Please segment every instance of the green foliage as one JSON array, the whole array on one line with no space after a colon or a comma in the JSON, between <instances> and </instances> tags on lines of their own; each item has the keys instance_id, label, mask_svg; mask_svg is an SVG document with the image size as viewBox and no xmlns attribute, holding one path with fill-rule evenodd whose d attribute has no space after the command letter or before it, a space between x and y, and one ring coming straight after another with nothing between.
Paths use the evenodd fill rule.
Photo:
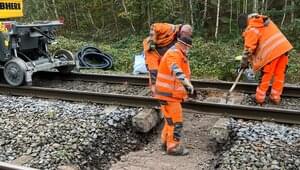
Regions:
<instances>
[{"instance_id":1,"label":"green foliage","mask_svg":"<svg viewBox=\"0 0 300 170\"><path fill-rule=\"evenodd\" d=\"M231 79L233 78L236 66L238 66L234 60L235 56L240 55L241 53L241 49L238 45L233 42L224 43L222 42L205 42L201 39L196 39L190 54L190 63L193 74L193 76L197 77L206 78L212 78L225 80L226 79Z\"/></svg>"},{"instance_id":2,"label":"green foliage","mask_svg":"<svg viewBox=\"0 0 300 170\"><path fill-rule=\"evenodd\" d=\"M149 31L149 27L153 22L186 23L193 21L194 35L194 46L191 52L191 65L194 76L204 78L214 78L231 80L234 76L235 68L238 64L233 61L234 56L241 54L242 46L242 40L236 24L238 15L244 12L251 13L255 11L253 2L257 2L256 6L259 12L269 16L280 26L284 18L284 23L281 29L292 43L296 50L300 49L300 0L287 0L287 5L285 9L285 1L276 1L272 0L258 1L233 0L227 1L221 1L220 8L218 36L218 41L214 38L216 27L218 0L208 0L206 16L204 14L205 4L204 0L195 1L185 0L82 0L78 1L74 0L25 0L25 16L24 21L49 20L54 20L62 16L65 20L65 24L59 33L65 36L58 39L59 43L51 47L52 51L62 48L68 49L75 53L85 46L90 45L95 46L108 53L113 54L114 64L114 71L120 71L131 72L132 69L133 57L142 51L142 40ZM300 63L299 56L295 50L290 55L290 65L287 76L289 81L296 81L300 79L299 72Z\"/></svg>"},{"instance_id":3,"label":"green foliage","mask_svg":"<svg viewBox=\"0 0 300 170\"><path fill-rule=\"evenodd\" d=\"M233 80L236 75L236 69L239 65L239 62L235 61L234 59L237 55L241 55L242 51L242 45L240 40L236 39L231 41L223 42L205 41L199 37L193 39L193 47L190 52L190 64L192 72L192 76L196 78L214 79L227 80ZM113 71L120 72L124 72L131 73L134 60L134 56L142 52L142 37L133 36L126 38L119 41L112 43L95 43L85 42L78 40L71 40L63 37L59 37L57 44L50 49L55 50L61 48L68 49L75 53L76 52L85 46L92 45L113 56L114 64ZM299 54L294 50L290 53L289 62L289 68L287 74L287 78L288 82L295 82L300 81L300 65ZM91 70L94 72L96 70Z\"/></svg>"},{"instance_id":4,"label":"green foliage","mask_svg":"<svg viewBox=\"0 0 300 170\"><path fill-rule=\"evenodd\" d=\"M287 72L287 76L286 78L287 82L291 83L295 83L300 81L300 62L299 57L300 59L300 54L295 51L297 50L294 50L290 52L289 57L289 62Z\"/></svg>"}]
</instances>

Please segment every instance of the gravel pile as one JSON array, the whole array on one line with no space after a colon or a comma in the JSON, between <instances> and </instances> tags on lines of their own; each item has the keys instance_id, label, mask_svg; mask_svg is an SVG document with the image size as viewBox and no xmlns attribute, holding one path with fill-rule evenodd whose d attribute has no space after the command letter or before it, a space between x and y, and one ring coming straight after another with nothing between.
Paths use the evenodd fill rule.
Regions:
<instances>
[{"instance_id":1,"label":"gravel pile","mask_svg":"<svg viewBox=\"0 0 300 170\"><path fill-rule=\"evenodd\" d=\"M270 101L269 100L267 96L266 100L266 104L262 106L265 107L272 107L285 109L289 109L300 110L300 99L298 98L291 98L283 97L280 105L275 105ZM257 105L255 101L255 96L253 95L245 94L245 97L243 101L242 102L243 105L251 105L255 106Z\"/></svg>"},{"instance_id":2,"label":"gravel pile","mask_svg":"<svg viewBox=\"0 0 300 170\"><path fill-rule=\"evenodd\" d=\"M300 127L291 127L283 125L267 122L247 122L240 120L232 120L230 127L232 131L232 140L227 150L220 155L220 159L218 165L218 169L232 169L230 170L247 169L251 170L260 169L271 169L273 170L288 169L292 170L299 169L300 165Z\"/></svg>"},{"instance_id":3,"label":"gravel pile","mask_svg":"<svg viewBox=\"0 0 300 170\"><path fill-rule=\"evenodd\" d=\"M88 91L95 92L107 93L118 94L133 95L137 95L143 91L148 87L132 85L124 84L112 84L96 82L75 81L68 81L54 80L50 81L48 80L45 80L41 81L34 81L34 86L39 86L53 88L58 88L70 90Z\"/></svg>"},{"instance_id":4,"label":"gravel pile","mask_svg":"<svg viewBox=\"0 0 300 170\"><path fill-rule=\"evenodd\" d=\"M14 97L0 96L0 161L7 162L17 159L25 155L32 159L25 165L31 167L43 169L56 169L61 165L79 165L81 169L87 169L95 167L98 169L108 169L112 162L116 161L120 156L128 152L139 148L148 139L138 134L134 133L131 128L130 120L142 108L131 108L119 107L111 113L103 113L105 105L101 105L82 103L74 103L62 101L46 100L24 97Z\"/></svg>"}]
</instances>

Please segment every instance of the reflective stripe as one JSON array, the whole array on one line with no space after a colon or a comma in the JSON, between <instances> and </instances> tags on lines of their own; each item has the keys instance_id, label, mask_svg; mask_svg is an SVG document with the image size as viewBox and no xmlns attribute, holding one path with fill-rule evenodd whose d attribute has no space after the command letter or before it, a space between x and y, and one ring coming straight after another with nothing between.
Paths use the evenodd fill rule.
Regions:
<instances>
[{"instance_id":1,"label":"reflective stripe","mask_svg":"<svg viewBox=\"0 0 300 170\"><path fill-rule=\"evenodd\" d=\"M170 94L172 93L162 92L156 89L155 93L158 95L169 97L172 97L174 95Z\"/></svg>"},{"instance_id":2,"label":"reflective stripe","mask_svg":"<svg viewBox=\"0 0 300 170\"><path fill-rule=\"evenodd\" d=\"M173 63L171 66L171 70L175 72L175 73L180 72L182 72L182 70L178 67L176 63Z\"/></svg>"},{"instance_id":3,"label":"reflective stripe","mask_svg":"<svg viewBox=\"0 0 300 170\"><path fill-rule=\"evenodd\" d=\"M259 86L256 90L256 94L257 94L265 96L266 92L265 92L261 90L260 90Z\"/></svg>"},{"instance_id":4,"label":"reflective stripe","mask_svg":"<svg viewBox=\"0 0 300 170\"><path fill-rule=\"evenodd\" d=\"M182 72L181 74L177 76L178 79L183 80L185 79L185 76Z\"/></svg>"},{"instance_id":5,"label":"reflective stripe","mask_svg":"<svg viewBox=\"0 0 300 170\"><path fill-rule=\"evenodd\" d=\"M271 93L272 94L279 95L280 93L281 92L272 88Z\"/></svg>"},{"instance_id":6,"label":"reflective stripe","mask_svg":"<svg viewBox=\"0 0 300 170\"><path fill-rule=\"evenodd\" d=\"M253 31L255 34L260 35L259 33L260 33L258 29L251 27L253 28L251 28L247 31L250 31L248 32Z\"/></svg>"},{"instance_id":7,"label":"reflective stripe","mask_svg":"<svg viewBox=\"0 0 300 170\"><path fill-rule=\"evenodd\" d=\"M260 46L259 44L258 50L265 48L266 46L273 42L273 41L281 36L281 34L282 33L278 32L277 33L268 38L265 42L264 40L264 44L263 42Z\"/></svg>"},{"instance_id":8,"label":"reflective stripe","mask_svg":"<svg viewBox=\"0 0 300 170\"><path fill-rule=\"evenodd\" d=\"M283 83L285 82L281 80L276 80L275 82Z\"/></svg>"},{"instance_id":9,"label":"reflective stripe","mask_svg":"<svg viewBox=\"0 0 300 170\"><path fill-rule=\"evenodd\" d=\"M156 86L159 86L167 88L171 90L174 90L175 86L174 88L174 85L170 85L170 84L159 81L157 81L156 84Z\"/></svg>"},{"instance_id":10,"label":"reflective stripe","mask_svg":"<svg viewBox=\"0 0 300 170\"><path fill-rule=\"evenodd\" d=\"M263 85L268 84L269 86L269 82L262 82L264 83L260 83L260 85Z\"/></svg>"},{"instance_id":11,"label":"reflective stripe","mask_svg":"<svg viewBox=\"0 0 300 170\"><path fill-rule=\"evenodd\" d=\"M283 36L281 39L277 41L270 47L265 50L264 51L261 57L261 58L265 58L268 54L269 56L270 51L271 52L276 48L286 41L286 40Z\"/></svg>"},{"instance_id":12,"label":"reflective stripe","mask_svg":"<svg viewBox=\"0 0 300 170\"><path fill-rule=\"evenodd\" d=\"M172 118L165 118L166 121L168 125L173 126L174 125L173 122Z\"/></svg>"},{"instance_id":13,"label":"reflective stripe","mask_svg":"<svg viewBox=\"0 0 300 170\"><path fill-rule=\"evenodd\" d=\"M167 74L164 74L159 72L157 76L157 78L165 79L166 80L175 81L176 77L175 79L175 76L171 76Z\"/></svg>"},{"instance_id":14,"label":"reflective stripe","mask_svg":"<svg viewBox=\"0 0 300 170\"><path fill-rule=\"evenodd\" d=\"M175 86L164 82L162 82L158 80L157 79L156 86L159 86L170 89L170 90L181 91L185 91L185 88L182 86L178 86L180 87L175 88Z\"/></svg>"},{"instance_id":15,"label":"reflective stripe","mask_svg":"<svg viewBox=\"0 0 300 170\"><path fill-rule=\"evenodd\" d=\"M270 37L260 45L258 47L256 54L257 54L256 56L263 58L263 57L265 53L270 47L266 49L264 48L266 47L273 43L275 43L273 42L279 38L285 38L280 35L283 35L279 32L275 34Z\"/></svg>"},{"instance_id":16,"label":"reflective stripe","mask_svg":"<svg viewBox=\"0 0 300 170\"><path fill-rule=\"evenodd\" d=\"M173 135L175 141L180 141L180 140L182 136L183 123L181 122L176 122L174 126L174 130Z\"/></svg>"}]
</instances>

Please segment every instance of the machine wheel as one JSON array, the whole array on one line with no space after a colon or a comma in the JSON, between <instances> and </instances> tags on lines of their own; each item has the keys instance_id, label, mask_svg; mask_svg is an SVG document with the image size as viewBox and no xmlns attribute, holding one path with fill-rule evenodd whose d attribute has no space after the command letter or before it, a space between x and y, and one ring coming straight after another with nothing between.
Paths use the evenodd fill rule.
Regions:
<instances>
[{"instance_id":1,"label":"machine wheel","mask_svg":"<svg viewBox=\"0 0 300 170\"><path fill-rule=\"evenodd\" d=\"M75 59L73 55L70 51L63 49L59 50L54 53L54 58L57 59L58 59L62 61L74 61L75 63ZM65 66L57 67L57 70L60 72L64 73L68 73L72 71L75 67L75 65L68 65L70 66Z\"/></svg>"},{"instance_id":2,"label":"machine wheel","mask_svg":"<svg viewBox=\"0 0 300 170\"><path fill-rule=\"evenodd\" d=\"M7 83L12 86L19 86L23 84L25 79L26 69L26 63L22 60L17 58L9 61L4 65L4 69L3 74L4 72L4 77Z\"/></svg>"}]
</instances>

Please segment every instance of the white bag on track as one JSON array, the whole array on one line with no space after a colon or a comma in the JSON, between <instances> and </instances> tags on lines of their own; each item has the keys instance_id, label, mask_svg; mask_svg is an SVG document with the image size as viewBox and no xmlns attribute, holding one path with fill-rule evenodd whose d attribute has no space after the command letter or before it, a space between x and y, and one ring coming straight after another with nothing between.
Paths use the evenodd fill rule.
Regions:
<instances>
[{"instance_id":1,"label":"white bag on track","mask_svg":"<svg viewBox=\"0 0 300 170\"><path fill-rule=\"evenodd\" d=\"M145 57L144 53L139 54L141 55L135 55L134 60L133 73L134 75L139 74L144 74L148 73L145 63Z\"/></svg>"}]
</instances>

